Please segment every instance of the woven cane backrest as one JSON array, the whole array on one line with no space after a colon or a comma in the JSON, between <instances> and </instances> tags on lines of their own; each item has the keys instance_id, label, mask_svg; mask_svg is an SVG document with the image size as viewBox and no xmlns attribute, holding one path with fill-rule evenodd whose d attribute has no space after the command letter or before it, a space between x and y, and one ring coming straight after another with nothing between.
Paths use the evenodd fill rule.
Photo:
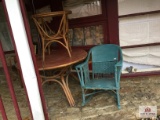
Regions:
<instances>
[{"instance_id":1,"label":"woven cane backrest","mask_svg":"<svg viewBox=\"0 0 160 120\"><path fill-rule=\"evenodd\" d=\"M91 49L89 54L90 54L92 66L92 79L96 78L100 78L101 80L101 78L110 77L114 76L115 72L115 64L119 61L121 53L120 55L119 51L120 53L120 48L115 45L103 45L100 47L98 46Z\"/></svg>"},{"instance_id":2,"label":"woven cane backrest","mask_svg":"<svg viewBox=\"0 0 160 120\"><path fill-rule=\"evenodd\" d=\"M93 76L105 77L105 75L114 73L115 71L114 65L115 67L115 65L118 61L118 54L119 50L118 48L114 46L109 46L109 44L106 48L106 46L98 47L92 50L92 55L91 53L92 59L92 68Z\"/></svg>"}]
</instances>

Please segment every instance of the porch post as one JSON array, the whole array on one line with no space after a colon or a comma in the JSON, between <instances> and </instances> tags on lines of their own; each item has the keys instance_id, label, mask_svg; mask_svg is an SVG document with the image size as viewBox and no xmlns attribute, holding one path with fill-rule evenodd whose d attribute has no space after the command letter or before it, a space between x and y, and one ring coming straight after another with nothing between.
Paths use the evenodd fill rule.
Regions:
<instances>
[{"instance_id":1,"label":"porch post","mask_svg":"<svg viewBox=\"0 0 160 120\"><path fill-rule=\"evenodd\" d=\"M40 95L38 87L37 78L35 71L33 62L29 45L24 24L22 15L20 7L19 0L5 0L5 3L7 10L13 34L17 51L19 57L20 63L22 70L22 72L28 95L31 107L31 110L33 115L33 119L36 120L45 120L44 114L42 106L42 102L40 96Z\"/></svg>"}]
</instances>

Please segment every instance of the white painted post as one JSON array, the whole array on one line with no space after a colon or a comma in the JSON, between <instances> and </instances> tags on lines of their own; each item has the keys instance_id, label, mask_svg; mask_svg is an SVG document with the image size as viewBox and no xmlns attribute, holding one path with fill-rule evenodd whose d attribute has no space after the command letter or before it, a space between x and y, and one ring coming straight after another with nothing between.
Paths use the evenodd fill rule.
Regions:
<instances>
[{"instance_id":1,"label":"white painted post","mask_svg":"<svg viewBox=\"0 0 160 120\"><path fill-rule=\"evenodd\" d=\"M34 67L31 55L30 47L29 46L25 28L21 11L20 7L19 0L5 0L5 2L7 10L9 17L9 19L11 26L15 42L19 58L23 76L27 91L29 99L31 106L31 110L33 115L33 119L36 120L45 120L44 115L43 109L42 108L42 104L38 87L37 78Z\"/></svg>"}]
</instances>

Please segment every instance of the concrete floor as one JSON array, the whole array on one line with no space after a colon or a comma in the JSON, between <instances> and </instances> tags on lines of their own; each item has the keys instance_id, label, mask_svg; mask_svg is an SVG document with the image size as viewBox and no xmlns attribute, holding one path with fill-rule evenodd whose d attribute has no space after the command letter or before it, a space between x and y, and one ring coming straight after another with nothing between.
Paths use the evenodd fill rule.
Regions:
<instances>
[{"instance_id":1,"label":"concrete floor","mask_svg":"<svg viewBox=\"0 0 160 120\"><path fill-rule=\"evenodd\" d=\"M140 119L139 116L139 106L157 106L158 112L157 110L159 116L160 114L160 76L153 76L149 77L143 77L129 78L121 79L121 88L120 92L121 100L121 107L123 107L119 110L118 111L114 97L107 93L108 92L98 94L95 96L93 98L86 106L82 107L81 106L81 91L79 82L70 78L69 82L69 86L75 100L76 104L74 107L70 107L63 92L61 88L57 83L47 84L44 85L43 88L45 96L48 112L50 120L135 120ZM19 78L15 70L11 70L11 74L15 91L23 120L29 120L29 112L25 94L24 90L20 86ZM8 120L17 120L15 113L15 112L11 98L9 92L4 73L0 71L0 92L5 108L7 114ZM2 119L0 115L0 120Z\"/></svg>"}]
</instances>

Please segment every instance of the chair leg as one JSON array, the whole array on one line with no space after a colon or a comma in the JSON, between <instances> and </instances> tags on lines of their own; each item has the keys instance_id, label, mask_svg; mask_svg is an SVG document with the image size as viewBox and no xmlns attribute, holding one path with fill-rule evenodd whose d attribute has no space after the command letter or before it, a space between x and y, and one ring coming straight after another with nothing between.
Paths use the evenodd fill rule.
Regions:
<instances>
[{"instance_id":1,"label":"chair leg","mask_svg":"<svg viewBox=\"0 0 160 120\"><path fill-rule=\"evenodd\" d=\"M117 102L118 109L121 109L120 100L119 90L116 90Z\"/></svg>"},{"instance_id":2,"label":"chair leg","mask_svg":"<svg viewBox=\"0 0 160 120\"><path fill-rule=\"evenodd\" d=\"M85 91L82 87L82 98L83 102L82 100L82 106L86 105L92 98L94 94L98 93L96 91L95 93L93 92L94 93L85 94ZM86 99L86 97L87 97L87 98Z\"/></svg>"},{"instance_id":3,"label":"chair leg","mask_svg":"<svg viewBox=\"0 0 160 120\"><path fill-rule=\"evenodd\" d=\"M86 103L85 98L85 92L83 88L82 89L82 105L83 107Z\"/></svg>"}]
</instances>

